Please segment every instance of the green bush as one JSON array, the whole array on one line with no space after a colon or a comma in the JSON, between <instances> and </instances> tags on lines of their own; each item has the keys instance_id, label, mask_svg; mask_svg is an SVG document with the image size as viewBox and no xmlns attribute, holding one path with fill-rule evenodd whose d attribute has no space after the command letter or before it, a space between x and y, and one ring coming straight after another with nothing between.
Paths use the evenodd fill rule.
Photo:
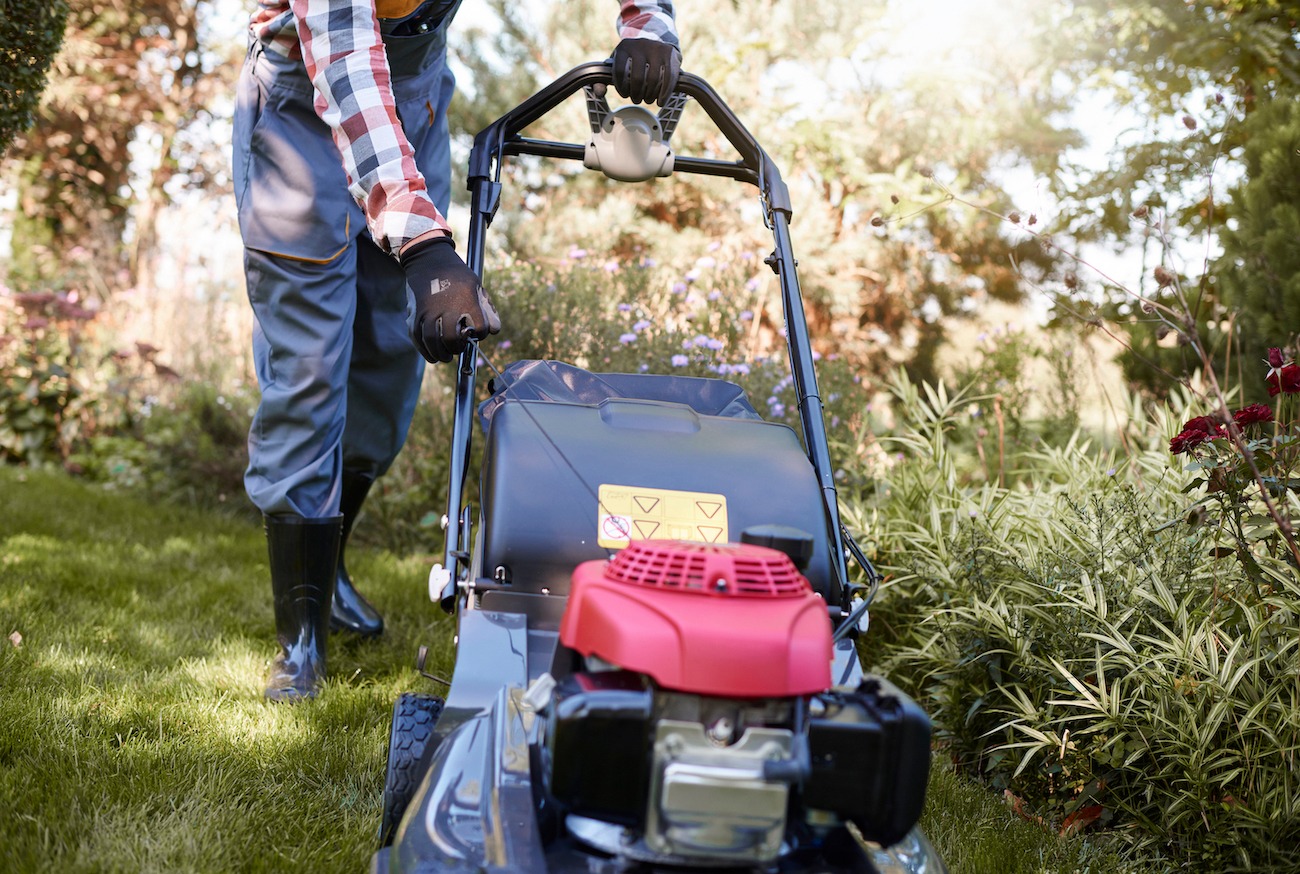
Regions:
<instances>
[{"instance_id":1,"label":"green bush","mask_svg":"<svg viewBox=\"0 0 1300 874\"><path fill-rule=\"evenodd\" d=\"M48 69L62 42L68 11L67 4L58 0L4 0L0 10L0 155L6 150L13 138L29 127L45 86Z\"/></svg>"},{"instance_id":2,"label":"green bush","mask_svg":"<svg viewBox=\"0 0 1300 874\"><path fill-rule=\"evenodd\" d=\"M874 497L853 508L852 518L874 520L878 556L892 576L879 597L872 657L923 701L936 721L940 741L959 767L1047 812L1057 826L1071 831L1095 822L1121 830L1137 854L1203 870L1294 871L1300 863L1300 794L1294 756L1300 748L1300 635L1300 582L1257 596L1235 562L1217 559L1211 530L1183 519L1185 475L1171 468L1162 437L1176 430L1174 410L1129 426L1147 437L1125 459L1113 459L1078 440L1026 456L1021 486L966 485L959 471L975 464L952 450L963 400L899 382L893 388L905 422L887 445L901 453Z\"/></svg>"},{"instance_id":3,"label":"green bush","mask_svg":"<svg viewBox=\"0 0 1300 874\"><path fill-rule=\"evenodd\" d=\"M94 395L85 391L86 363L81 340L82 326L94 316L66 295L49 291L12 294L0 285L0 460L38 465L61 462L79 438L96 402Z\"/></svg>"}]
</instances>

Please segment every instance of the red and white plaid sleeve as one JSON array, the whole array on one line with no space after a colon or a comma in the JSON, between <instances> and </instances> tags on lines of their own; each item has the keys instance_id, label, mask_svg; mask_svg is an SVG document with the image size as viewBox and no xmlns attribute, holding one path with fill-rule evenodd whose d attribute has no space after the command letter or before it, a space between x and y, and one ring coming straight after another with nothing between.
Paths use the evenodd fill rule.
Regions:
<instances>
[{"instance_id":1,"label":"red and white plaid sleeve","mask_svg":"<svg viewBox=\"0 0 1300 874\"><path fill-rule=\"evenodd\" d=\"M315 89L315 110L329 126L342 157L350 192L363 208L371 235L380 248L394 256L404 243L429 230L450 228L431 200L397 116L389 68L374 9L371 0L291 0L306 69Z\"/></svg>"},{"instance_id":2,"label":"red and white plaid sleeve","mask_svg":"<svg viewBox=\"0 0 1300 874\"><path fill-rule=\"evenodd\" d=\"M674 13L672 0L621 0L617 28L621 39L636 38L646 38L667 43L680 48L679 41L675 26Z\"/></svg>"}]
</instances>

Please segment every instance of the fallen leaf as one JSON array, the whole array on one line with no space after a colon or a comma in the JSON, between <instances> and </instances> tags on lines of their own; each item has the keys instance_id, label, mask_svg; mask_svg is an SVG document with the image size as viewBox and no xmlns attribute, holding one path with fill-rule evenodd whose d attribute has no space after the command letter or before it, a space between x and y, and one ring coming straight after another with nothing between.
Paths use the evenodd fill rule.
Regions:
<instances>
[{"instance_id":1,"label":"fallen leaf","mask_svg":"<svg viewBox=\"0 0 1300 874\"><path fill-rule=\"evenodd\" d=\"M18 648L22 646L23 637L21 633L15 630L7 637L13 647Z\"/></svg>"},{"instance_id":2,"label":"fallen leaf","mask_svg":"<svg viewBox=\"0 0 1300 874\"><path fill-rule=\"evenodd\" d=\"M1104 807L1098 804L1082 807L1065 817L1060 833L1064 837L1078 833L1099 819L1104 811Z\"/></svg>"}]
</instances>

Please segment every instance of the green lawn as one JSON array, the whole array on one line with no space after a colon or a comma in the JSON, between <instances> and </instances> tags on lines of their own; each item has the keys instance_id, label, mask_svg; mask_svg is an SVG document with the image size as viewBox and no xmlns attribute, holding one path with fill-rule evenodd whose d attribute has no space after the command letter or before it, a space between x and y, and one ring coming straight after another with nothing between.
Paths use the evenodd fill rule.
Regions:
<instances>
[{"instance_id":1,"label":"green lawn","mask_svg":"<svg viewBox=\"0 0 1300 874\"><path fill-rule=\"evenodd\" d=\"M244 521L151 504L50 473L0 467L0 871L364 871L378 824L389 711L401 690L436 690L412 668L417 646L429 644L435 671L450 669L452 622L427 600L425 582L430 559L355 549L348 564L385 615L389 630L378 643L332 638L330 683L320 700L297 706L272 706L261 701L262 678L273 652L273 629L261 531ZM1011 814L999 798L937 768L925 827L956 872L1112 872L1124 870L1087 839L1062 840Z\"/></svg>"}]
</instances>

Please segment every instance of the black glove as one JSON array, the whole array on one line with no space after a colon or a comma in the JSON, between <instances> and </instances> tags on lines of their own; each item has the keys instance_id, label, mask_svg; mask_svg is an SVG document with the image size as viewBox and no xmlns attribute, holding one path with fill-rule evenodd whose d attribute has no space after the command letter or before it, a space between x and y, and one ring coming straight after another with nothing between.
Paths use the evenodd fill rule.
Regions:
<instances>
[{"instance_id":1,"label":"black glove","mask_svg":"<svg viewBox=\"0 0 1300 874\"><path fill-rule=\"evenodd\" d=\"M449 362L465 348L468 336L479 339L500 331L501 322L478 278L457 255L451 238L444 236L417 242L406 248L398 258L414 297L414 314L409 326L412 343L425 359L431 362Z\"/></svg>"},{"instance_id":2,"label":"black glove","mask_svg":"<svg viewBox=\"0 0 1300 874\"><path fill-rule=\"evenodd\" d=\"M619 94L637 104L654 102L663 106L676 87L681 64L681 54L675 46L649 38L627 38L618 44L613 54L613 84Z\"/></svg>"}]
</instances>

